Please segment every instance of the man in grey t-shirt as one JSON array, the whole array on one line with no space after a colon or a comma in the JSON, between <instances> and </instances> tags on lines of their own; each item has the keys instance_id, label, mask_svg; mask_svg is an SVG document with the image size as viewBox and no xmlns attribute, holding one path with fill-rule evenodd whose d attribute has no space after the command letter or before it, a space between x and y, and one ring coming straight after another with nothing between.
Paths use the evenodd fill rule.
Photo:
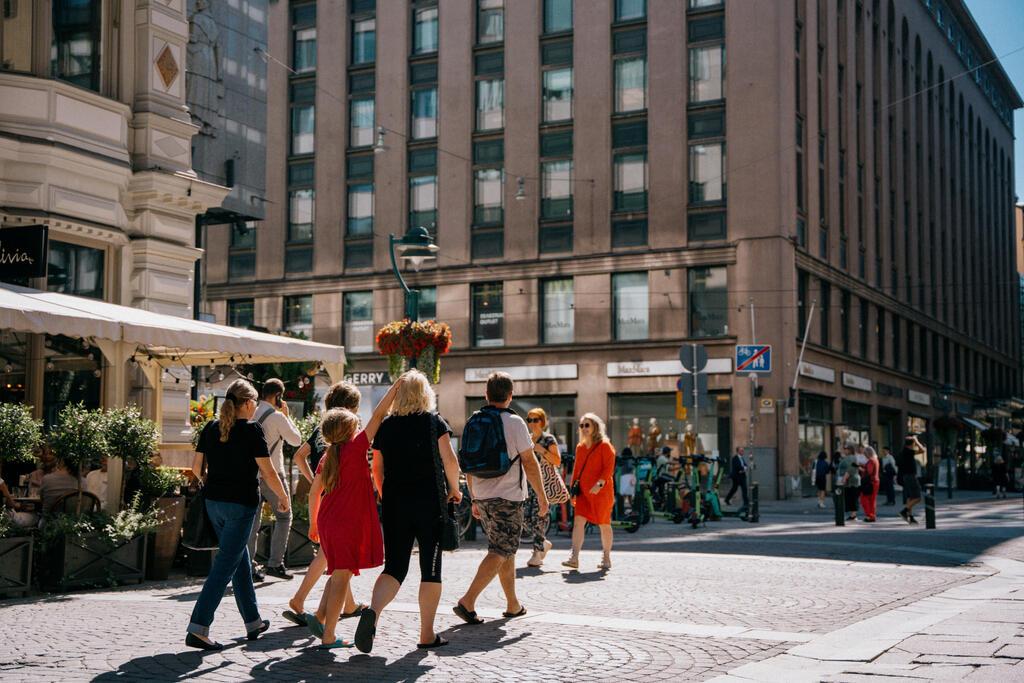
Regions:
<instances>
[{"instance_id":1,"label":"man in grey t-shirt","mask_svg":"<svg viewBox=\"0 0 1024 683\"><path fill-rule=\"evenodd\" d=\"M537 494L540 515L548 515L549 506L542 482L540 468L533 450L533 441L526 423L512 412L502 412L501 417L509 457L519 456L507 473L499 477L486 479L466 476L473 503L472 514L483 522L488 540L488 553L482 561L469 588L453 609L456 615L471 625L482 623L475 613L475 602L478 596L497 575L506 594L507 606L504 616L510 618L525 615L527 610L519 602L515 592L515 554L518 548L523 524L523 507L527 494L527 482ZM506 372L495 372L488 377L486 396L489 406L506 410L512 401L513 381Z\"/></svg>"}]
</instances>

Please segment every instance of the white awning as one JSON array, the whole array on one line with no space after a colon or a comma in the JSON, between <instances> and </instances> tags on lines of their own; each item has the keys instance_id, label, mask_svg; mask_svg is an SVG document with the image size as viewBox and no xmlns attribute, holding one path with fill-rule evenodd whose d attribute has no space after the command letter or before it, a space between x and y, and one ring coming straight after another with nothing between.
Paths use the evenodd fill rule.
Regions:
<instances>
[{"instance_id":1,"label":"white awning","mask_svg":"<svg viewBox=\"0 0 1024 683\"><path fill-rule=\"evenodd\" d=\"M0 283L0 328L42 334L56 334L122 343L138 359L163 367L187 365L276 363L301 361L322 363L333 381L340 380L345 362L344 347L303 340L157 313L86 298L36 290Z\"/></svg>"},{"instance_id":2,"label":"white awning","mask_svg":"<svg viewBox=\"0 0 1024 683\"><path fill-rule=\"evenodd\" d=\"M975 429L982 431L989 429L987 425L971 418L963 417L962 421Z\"/></svg>"},{"instance_id":3,"label":"white awning","mask_svg":"<svg viewBox=\"0 0 1024 683\"><path fill-rule=\"evenodd\" d=\"M1019 440L1014 435L1007 433L1004 443L1006 445L1015 446L1019 446L1020 444Z\"/></svg>"}]
</instances>

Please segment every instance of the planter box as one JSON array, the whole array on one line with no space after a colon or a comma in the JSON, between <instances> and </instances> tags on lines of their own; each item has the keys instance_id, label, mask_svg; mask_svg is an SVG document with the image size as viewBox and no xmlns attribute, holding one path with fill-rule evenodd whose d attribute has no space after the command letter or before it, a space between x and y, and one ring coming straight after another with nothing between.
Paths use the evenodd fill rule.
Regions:
<instances>
[{"instance_id":1,"label":"planter box","mask_svg":"<svg viewBox=\"0 0 1024 683\"><path fill-rule=\"evenodd\" d=\"M212 566L217 550L196 550L186 549L186 575L191 577L200 576L207 576Z\"/></svg>"},{"instance_id":2,"label":"planter box","mask_svg":"<svg viewBox=\"0 0 1024 683\"><path fill-rule=\"evenodd\" d=\"M308 536L310 523L306 520L299 520L293 519L285 554L285 566L290 567L308 566L315 557L315 546Z\"/></svg>"},{"instance_id":3,"label":"planter box","mask_svg":"<svg viewBox=\"0 0 1024 683\"><path fill-rule=\"evenodd\" d=\"M262 521L257 535L255 553L255 557L250 559L258 564L265 564L269 561L270 543L274 525L274 521Z\"/></svg>"},{"instance_id":4,"label":"planter box","mask_svg":"<svg viewBox=\"0 0 1024 683\"><path fill-rule=\"evenodd\" d=\"M181 531L184 518L184 497L167 497L156 500L161 512L161 525L158 530L149 536L149 547L147 553L149 557L146 574L146 579L159 580L164 580L168 578L181 537Z\"/></svg>"},{"instance_id":5,"label":"planter box","mask_svg":"<svg viewBox=\"0 0 1024 683\"><path fill-rule=\"evenodd\" d=\"M50 591L59 591L83 588L105 586L131 582L141 583L145 574L146 548L146 537L138 536L120 546L110 547L105 539L98 536L89 536L79 539L66 536L54 547L46 551L40 559L40 588Z\"/></svg>"},{"instance_id":6,"label":"planter box","mask_svg":"<svg viewBox=\"0 0 1024 683\"><path fill-rule=\"evenodd\" d=\"M30 587L32 574L33 540L32 536L0 538L0 597L20 597L26 595Z\"/></svg>"}]
</instances>

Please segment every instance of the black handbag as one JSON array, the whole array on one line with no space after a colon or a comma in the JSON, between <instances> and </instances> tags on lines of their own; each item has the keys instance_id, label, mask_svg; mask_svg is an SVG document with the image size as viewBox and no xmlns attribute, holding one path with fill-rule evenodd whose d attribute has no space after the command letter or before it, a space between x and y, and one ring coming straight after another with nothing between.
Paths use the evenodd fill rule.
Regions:
<instances>
[{"instance_id":1,"label":"black handbag","mask_svg":"<svg viewBox=\"0 0 1024 683\"><path fill-rule=\"evenodd\" d=\"M190 504L183 524L182 543L188 549L201 551L208 550L216 550L220 547L216 531L207 513L205 502L205 490L200 480L205 464L205 453L201 470L197 474L198 490Z\"/></svg>"},{"instance_id":2,"label":"black handbag","mask_svg":"<svg viewBox=\"0 0 1024 683\"><path fill-rule=\"evenodd\" d=\"M448 497L443 465L438 448L438 442L437 425L432 414L427 417L430 421L431 441L431 447L434 457L435 479L441 508L439 517L440 527L439 543L441 551L452 551L459 548L460 531L453 501L446 503Z\"/></svg>"}]
</instances>

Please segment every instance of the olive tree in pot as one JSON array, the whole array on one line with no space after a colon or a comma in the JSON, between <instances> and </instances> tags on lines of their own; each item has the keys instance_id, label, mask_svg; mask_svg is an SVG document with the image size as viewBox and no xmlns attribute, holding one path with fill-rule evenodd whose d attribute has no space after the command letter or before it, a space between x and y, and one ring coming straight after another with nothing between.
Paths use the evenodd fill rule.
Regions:
<instances>
[{"instance_id":1,"label":"olive tree in pot","mask_svg":"<svg viewBox=\"0 0 1024 683\"><path fill-rule=\"evenodd\" d=\"M17 526L11 517L0 507L0 598L26 593L31 582L31 571L33 548L33 538L30 531ZM34 448L41 442L41 422L32 418L30 407L20 404L0 404L0 464L32 461Z\"/></svg>"},{"instance_id":2,"label":"olive tree in pot","mask_svg":"<svg viewBox=\"0 0 1024 683\"><path fill-rule=\"evenodd\" d=\"M96 465L109 453L109 446L106 435L107 419L103 411L86 409L82 403L67 405L60 413L56 424L51 427L49 434L55 456L64 462L70 473L78 478L78 486L79 492L76 512L81 515L82 505L83 474Z\"/></svg>"}]
</instances>

